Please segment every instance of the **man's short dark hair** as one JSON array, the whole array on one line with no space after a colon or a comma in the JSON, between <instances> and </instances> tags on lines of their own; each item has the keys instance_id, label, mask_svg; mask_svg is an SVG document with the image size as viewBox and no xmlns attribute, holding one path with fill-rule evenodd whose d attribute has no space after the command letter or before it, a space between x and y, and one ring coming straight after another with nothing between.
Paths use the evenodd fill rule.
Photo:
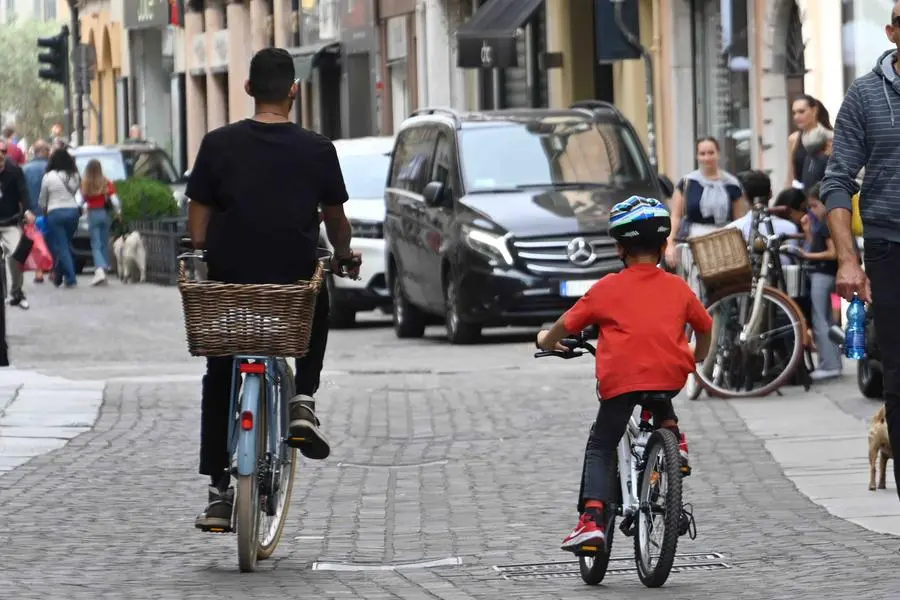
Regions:
<instances>
[{"instance_id":1,"label":"man's short dark hair","mask_svg":"<svg viewBox=\"0 0 900 600\"><path fill-rule=\"evenodd\" d=\"M284 101L288 96L295 77L295 69L293 59L286 50L279 48L266 48L257 52L251 60L249 76L250 86L250 93L257 102L276 103Z\"/></svg>"},{"instance_id":2,"label":"man's short dark hair","mask_svg":"<svg viewBox=\"0 0 900 600\"><path fill-rule=\"evenodd\" d=\"M745 193L746 198L752 203L755 199L760 198L767 200L771 198L772 192L771 180L765 172L758 170L751 170L739 174L738 178Z\"/></svg>"},{"instance_id":3,"label":"man's short dark hair","mask_svg":"<svg viewBox=\"0 0 900 600\"><path fill-rule=\"evenodd\" d=\"M774 205L781 207L781 206L788 207L793 210L802 211L806 200L806 196L802 190L794 188L786 188L779 193L775 200Z\"/></svg>"}]
</instances>

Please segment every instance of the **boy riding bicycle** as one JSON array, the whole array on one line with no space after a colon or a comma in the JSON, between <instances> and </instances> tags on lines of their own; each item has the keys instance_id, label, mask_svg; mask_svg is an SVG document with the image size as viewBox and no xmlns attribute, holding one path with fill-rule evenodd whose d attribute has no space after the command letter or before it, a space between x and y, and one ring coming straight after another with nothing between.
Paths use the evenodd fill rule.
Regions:
<instances>
[{"instance_id":1,"label":"boy riding bicycle","mask_svg":"<svg viewBox=\"0 0 900 600\"><path fill-rule=\"evenodd\" d=\"M603 546L605 539L604 505L611 497L616 448L635 406L639 404L652 411L656 426L668 428L681 440L677 418L671 400L683 387L696 362L706 357L711 341L712 319L691 289L683 280L658 268L671 228L669 212L655 199L633 196L611 208L608 233L616 240L616 249L626 268L599 281L548 330L542 330L537 337L537 345L544 350L569 351L560 341L592 324L599 327L596 369L600 407L588 444L582 499L584 510L577 526L563 541L562 550L576 551L583 545ZM692 352L685 334L685 326L690 324L696 335L696 347ZM690 474L685 443L681 445L683 474Z\"/></svg>"}]
</instances>

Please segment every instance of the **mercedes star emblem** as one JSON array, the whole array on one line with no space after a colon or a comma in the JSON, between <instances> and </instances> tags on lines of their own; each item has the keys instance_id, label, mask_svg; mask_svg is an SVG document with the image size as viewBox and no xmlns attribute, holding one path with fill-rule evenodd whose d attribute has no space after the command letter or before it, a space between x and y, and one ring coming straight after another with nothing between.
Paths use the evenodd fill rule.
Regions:
<instances>
[{"instance_id":1,"label":"mercedes star emblem","mask_svg":"<svg viewBox=\"0 0 900 600\"><path fill-rule=\"evenodd\" d=\"M596 257L594 250L590 243L581 236L572 240L567 246L567 258L574 265L583 267L591 264L595 261Z\"/></svg>"},{"instance_id":2,"label":"mercedes star emblem","mask_svg":"<svg viewBox=\"0 0 900 600\"><path fill-rule=\"evenodd\" d=\"M492 53L493 49L488 45L486 41L484 41L481 50L481 59L483 67L488 67L492 65L493 61Z\"/></svg>"}]
</instances>

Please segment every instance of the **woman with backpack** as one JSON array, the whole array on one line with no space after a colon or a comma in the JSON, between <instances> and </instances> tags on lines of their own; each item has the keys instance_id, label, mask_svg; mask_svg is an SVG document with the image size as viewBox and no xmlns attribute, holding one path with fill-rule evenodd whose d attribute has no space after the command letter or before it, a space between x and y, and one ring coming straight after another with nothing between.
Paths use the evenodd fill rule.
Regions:
<instances>
[{"instance_id":1,"label":"woman with backpack","mask_svg":"<svg viewBox=\"0 0 900 600\"><path fill-rule=\"evenodd\" d=\"M79 204L83 206L88 218L91 246L95 270L92 286L106 283L106 276L110 268L108 253L111 220L113 215L119 213L119 200L116 193L115 185L104 176L101 163L97 159L92 159L86 164L84 178L81 185Z\"/></svg>"},{"instance_id":2,"label":"woman with backpack","mask_svg":"<svg viewBox=\"0 0 900 600\"><path fill-rule=\"evenodd\" d=\"M51 279L57 287L64 284L68 288L76 286L77 282L71 245L72 240L76 232L80 215L79 206L76 198L81 182L74 159L64 147L54 151L49 158L45 173L42 179L39 198L39 204L46 218L47 233L46 240L54 260L54 267Z\"/></svg>"}]
</instances>

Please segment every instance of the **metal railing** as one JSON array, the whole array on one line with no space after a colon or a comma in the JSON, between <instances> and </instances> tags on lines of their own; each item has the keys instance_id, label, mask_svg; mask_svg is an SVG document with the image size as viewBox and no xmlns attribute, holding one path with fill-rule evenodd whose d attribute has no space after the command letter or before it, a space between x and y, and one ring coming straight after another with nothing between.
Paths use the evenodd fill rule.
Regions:
<instances>
[{"instance_id":1,"label":"metal railing","mask_svg":"<svg viewBox=\"0 0 900 600\"><path fill-rule=\"evenodd\" d=\"M170 217L163 218L133 221L130 225L130 229L139 232L143 241L146 253L146 282L164 285L175 285L178 280L178 267L179 241L187 233L187 217Z\"/></svg>"}]
</instances>

